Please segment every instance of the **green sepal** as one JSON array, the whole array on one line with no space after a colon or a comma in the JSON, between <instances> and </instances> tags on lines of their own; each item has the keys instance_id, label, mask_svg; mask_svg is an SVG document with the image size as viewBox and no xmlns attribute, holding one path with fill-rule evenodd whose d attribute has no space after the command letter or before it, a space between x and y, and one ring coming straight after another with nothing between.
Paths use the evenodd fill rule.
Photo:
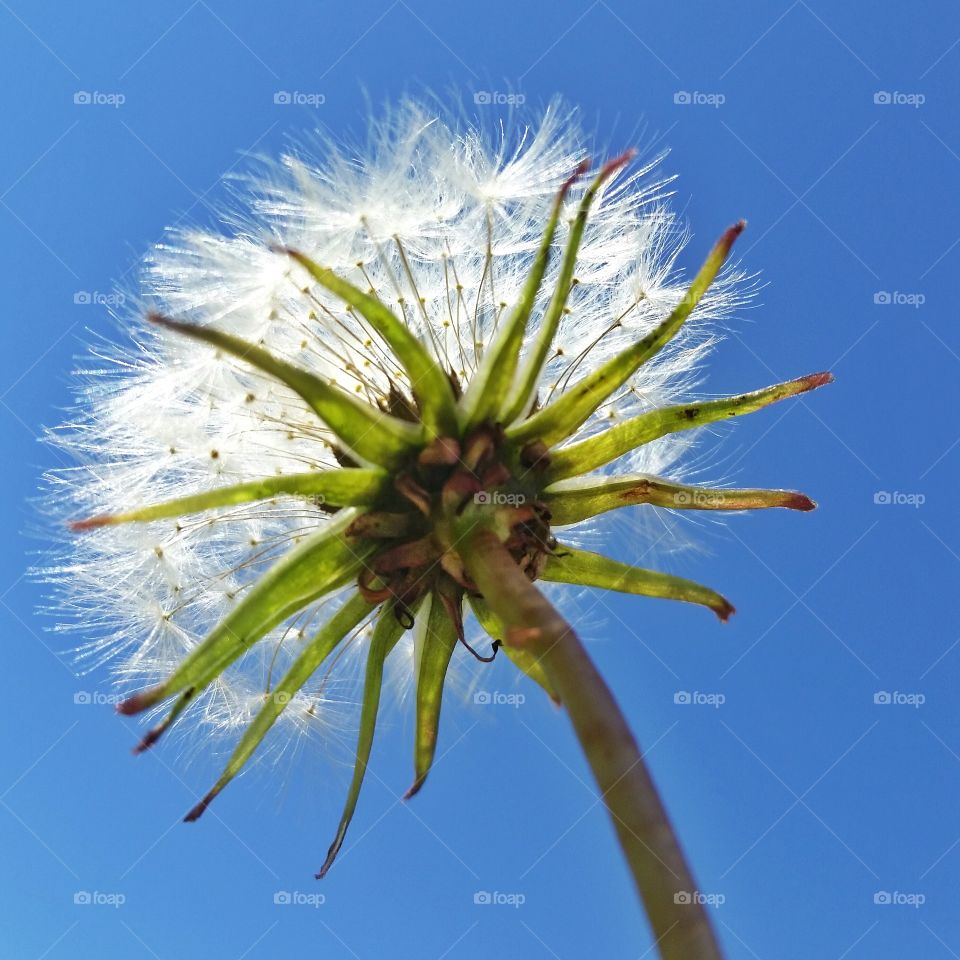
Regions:
<instances>
[{"instance_id":1,"label":"green sepal","mask_svg":"<svg viewBox=\"0 0 960 960\"><path fill-rule=\"evenodd\" d=\"M529 321L549 260L551 248L563 203L569 189L583 171L583 163L562 186L556 198L536 255L523 287L519 300L505 322L497 331L494 339L484 354L476 372L471 379L461 405L461 418L467 430L483 423L501 421L509 394L514 385L514 380Z\"/></svg>"},{"instance_id":2,"label":"green sepal","mask_svg":"<svg viewBox=\"0 0 960 960\"><path fill-rule=\"evenodd\" d=\"M529 353L523 360L520 375L512 391L502 418L504 424L511 423L524 413L533 401L540 376L569 297L579 250L590 209L602 185L635 156L636 151L631 150L605 164L583 195L569 233L561 264L557 283L542 321L535 334Z\"/></svg>"},{"instance_id":3,"label":"green sepal","mask_svg":"<svg viewBox=\"0 0 960 960\"><path fill-rule=\"evenodd\" d=\"M631 566L591 552L583 551L561 544L556 553L548 558L541 574L541 579L553 582L561 582L646 596L681 601L701 605L713 610L722 621L726 621L735 609L724 597L712 590L695 582L656 571Z\"/></svg>"},{"instance_id":4,"label":"green sepal","mask_svg":"<svg viewBox=\"0 0 960 960\"><path fill-rule=\"evenodd\" d=\"M262 348L214 328L181 323L152 313L149 318L153 323L224 350L285 384L303 398L326 425L350 451L366 462L388 468L395 466L424 441L422 428L387 414L365 401L359 400L339 386L329 383L309 372L274 356Z\"/></svg>"},{"instance_id":5,"label":"green sepal","mask_svg":"<svg viewBox=\"0 0 960 960\"><path fill-rule=\"evenodd\" d=\"M354 814L368 764L374 737L381 696L384 665L387 656L403 633L403 628L394 614L392 605L384 605L381 609L374 627L367 656L363 696L354 771L340 823L323 865L316 876L320 880L328 873L341 848Z\"/></svg>"},{"instance_id":6,"label":"green sepal","mask_svg":"<svg viewBox=\"0 0 960 960\"><path fill-rule=\"evenodd\" d=\"M541 494L541 499L549 511L553 527L574 524L614 509L637 504L648 504L662 508L693 510L748 510L780 507L804 511L813 510L816 505L810 498L798 492L778 490L723 488L708 488L677 483L653 476L637 474L611 477L593 475L560 481L547 487Z\"/></svg>"},{"instance_id":7,"label":"green sepal","mask_svg":"<svg viewBox=\"0 0 960 960\"><path fill-rule=\"evenodd\" d=\"M431 354L411 330L393 311L377 298L364 292L331 270L321 266L299 251L287 248L283 251L300 263L319 284L355 309L384 340L405 370L413 393L419 404L422 418L431 437L454 435L457 427L456 402L449 378Z\"/></svg>"},{"instance_id":8,"label":"green sepal","mask_svg":"<svg viewBox=\"0 0 960 960\"><path fill-rule=\"evenodd\" d=\"M431 599L417 672L414 762L415 779L405 796L407 800L419 791L426 779L432 765L436 749L443 692L447 670L454 650L459 642L456 627L439 596L434 595ZM462 599L457 598L455 602L462 603Z\"/></svg>"},{"instance_id":9,"label":"green sepal","mask_svg":"<svg viewBox=\"0 0 960 960\"><path fill-rule=\"evenodd\" d=\"M136 714L186 689L199 693L218 675L272 629L310 604L350 581L357 573L373 549L373 545L350 538L345 531L360 513L352 509L343 511L284 555L258 580L254 583L234 608L202 642L190 652L167 680L122 702L117 709L124 714Z\"/></svg>"},{"instance_id":10,"label":"green sepal","mask_svg":"<svg viewBox=\"0 0 960 960\"><path fill-rule=\"evenodd\" d=\"M371 506L377 503L390 481L390 475L381 469L337 468L295 474L283 475L224 487L198 494L182 497L121 514L102 515L71 523L71 528L77 531L130 522L145 522L269 499L281 495L315 498L322 504L333 507L356 506Z\"/></svg>"},{"instance_id":11,"label":"green sepal","mask_svg":"<svg viewBox=\"0 0 960 960\"><path fill-rule=\"evenodd\" d=\"M184 818L188 823L198 819L210 803L244 767L288 704L348 633L357 627L370 612L373 607L357 594L353 594L333 616L310 640L275 687L264 695L264 704L244 731L223 772L212 788Z\"/></svg>"},{"instance_id":12,"label":"green sepal","mask_svg":"<svg viewBox=\"0 0 960 960\"><path fill-rule=\"evenodd\" d=\"M614 460L640 446L664 436L757 411L784 399L802 394L832 382L832 374L816 373L801 378L732 397L711 401L666 407L648 412L624 421L589 439L552 452L545 479L548 483L586 473Z\"/></svg>"},{"instance_id":13,"label":"green sepal","mask_svg":"<svg viewBox=\"0 0 960 960\"><path fill-rule=\"evenodd\" d=\"M507 428L507 438L521 444L537 440L551 446L569 437L613 394L632 376L641 365L656 354L674 337L709 287L725 261L734 241L745 225L742 221L727 230L715 246L695 277L683 298L666 319L647 335L595 370L531 417Z\"/></svg>"},{"instance_id":14,"label":"green sepal","mask_svg":"<svg viewBox=\"0 0 960 960\"><path fill-rule=\"evenodd\" d=\"M483 629L492 639L501 641L500 649L505 653L515 666L540 686L555 704L560 704L559 697L547 678L546 672L536 656L526 649L514 646L506 642L506 628L482 598L472 596L468 598L472 612Z\"/></svg>"}]
</instances>

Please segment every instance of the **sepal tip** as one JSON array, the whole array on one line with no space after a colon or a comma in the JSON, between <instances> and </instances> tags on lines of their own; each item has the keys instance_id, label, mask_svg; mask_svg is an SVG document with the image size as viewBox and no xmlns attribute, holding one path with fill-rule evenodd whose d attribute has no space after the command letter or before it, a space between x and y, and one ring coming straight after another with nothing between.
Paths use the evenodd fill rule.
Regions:
<instances>
[{"instance_id":1,"label":"sepal tip","mask_svg":"<svg viewBox=\"0 0 960 960\"><path fill-rule=\"evenodd\" d=\"M728 255L730 250L737 239L746 228L747 224L747 220L741 219L727 229L721 237L717 244L717 249L724 258Z\"/></svg>"},{"instance_id":2,"label":"sepal tip","mask_svg":"<svg viewBox=\"0 0 960 960\"><path fill-rule=\"evenodd\" d=\"M405 801L412 799L418 793L424 784L427 776L424 774L416 779L412 785L411 785L401 798Z\"/></svg>"},{"instance_id":3,"label":"sepal tip","mask_svg":"<svg viewBox=\"0 0 960 960\"><path fill-rule=\"evenodd\" d=\"M166 727L159 726L149 730L132 750L133 755L139 755L150 749L160 738Z\"/></svg>"},{"instance_id":4,"label":"sepal tip","mask_svg":"<svg viewBox=\"0 0 960 960\"><path fill-rule=\"evenodd\" d=\"M805 389L811 390L835 382L835 377L830 371L824 371L808 375L800 380L806 383Z\"/></svg>"},{"instance_id":5,"label":"sepal tip","mask_svg":"<svg viewBox=\"0 0 960 960\"><path fill-rule=\"evenodd\" d=\"M624 167L630 163L638 154L637 148L629 148L618 156L606 162L601 169L599 179L604 180L619 169Z\"/></svg>"},{"instance_id":6,"label":"sepal tip","mask_svg":"<svg viewBox=\"0 0 960 960\"><path fill-rule=\"evenodd\" d=\"M736 612L736 608L728 601L724 598L722 598L722 603L712 608L720 620L720 621L724 623L728 622L730 617Z\"/></svg>"},{"instance_id":7,"label":"sepal tip","mask_svg":"<svg viewBox=\"0 0 960 960\"><path fill-rule=\"evenodd\" d=\"M200 818L216 795L212 790L183 817L183 822L188 823L194 822Z\"/></svg>"},{"instance_id":8,"label":"sepal tip","mask_svg":"<svg viewBox=\"0 0 960 960\"><path fill-rule=\"evenodd\" d=\"M154 687L135 694L125 699L116 705L116 712L125 716L133 716L155 705L163 698L162 687Z\"/></svg>"},{"instance_id":9,"label":"sepal tip","mask_svg":"<svg viewBox=\"0 0 960 960\"><path fill-rule=\"evenodd\" d=\"M83 532L109 525L113 522L113 518L109 515L98 515L92 517L68 522L68 527L71 532Z\"/></svg>"}]
</instances>

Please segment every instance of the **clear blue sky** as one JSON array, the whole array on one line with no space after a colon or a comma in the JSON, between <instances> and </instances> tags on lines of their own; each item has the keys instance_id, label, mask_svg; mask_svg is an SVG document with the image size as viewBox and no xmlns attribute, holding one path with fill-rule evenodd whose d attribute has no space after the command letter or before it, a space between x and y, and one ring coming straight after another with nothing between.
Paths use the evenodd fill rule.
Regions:
<instances>
[{"instance_id":1,"label":"clear blue sky","mask_svg":"<svg viewBox=\"0 0 960 960\"><path fill-rule=\"evenodd\" d=\"M410 777L410 718L398 715L382 737L346 853L322 886L313 880L338 815L348 771L307 750L280 774L262 768L232 787L200 825L178 821L219 768L203 750L187 765L171 747L134 761L132 725L104 706L75 704L75 693L108 689L106 675L76 678L68 655L36 610L43 589L25 579L37 519L29 500L54 455L36 442L42 425L57 423L83 343L111 328L103 307L73 303L78 291L109 291L174 217L207 222L224 193L218 179L250 148L277 152L291 132L360 129L367 106L426 88L522 92L533 106L558 93L579 104L601 140L619 149L634 141L639 123L671 145L679 202L696 234L688 267L726 224L741 216L751 221L738 252L766 281L761 307L745 316L713 360L708 389L738 390L829 367L838 375L834 387L741 422L715 459L739 483L802 488L822 504L812 516L770 512L704 528L705 552L672 559L672 569L720 588L740 610L725 628L699 610L624 598L584 631L642 741L705 892L725 898L714 914L731 959L952 957L960 955L960 713L960 633L955 614L960 548L956 511L960 345L953 281L960 266L960 11L955 4L736 0L722 4L398 1L363 4L203 0L142 4L0 0L3 149L0 153L3 342L0 363L4 553L0 557L4 722L0 728L0 943L16 959L320 956L327 958L638 958L650 943L608 826L564 718L497 663L488 688L527 693L523 707L446 709L442 761L414 804L397 802ZM724 694L721 708L675 705L676 690ZM324 94L322 107L274 105L277 90ZM474 905L477 890L523 894L522 907ZM123 106L73 104L75 91L123 94ZM323 906L274 904L276 891L326 895ZM877 691L923 695L923 705L874 704ZM73 903L77 892L123 895L123 905ZM879 891L924 897L922 905L874 903ZM722 104L674 103L679 91L724 97ZM875 503L878 492L912 495L914 503Z\"/></svg>"}]
</instances>

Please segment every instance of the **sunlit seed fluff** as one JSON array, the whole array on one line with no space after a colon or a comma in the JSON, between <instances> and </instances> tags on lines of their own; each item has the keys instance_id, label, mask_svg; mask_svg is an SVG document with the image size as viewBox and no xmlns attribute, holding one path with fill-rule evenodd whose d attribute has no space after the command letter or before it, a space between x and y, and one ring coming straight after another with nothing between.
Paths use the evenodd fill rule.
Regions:
<instances>
[{"instance_id":1,"label":"sunlit seed fluff","mask_svg":"<svg viewBox=\"0 0 960 960\"><path fill-rule=\"evenodd\" d=\"M555 103L528 126L493 132L438 115L434 108L409 102L372 125L368 143L359 149L326 143L285 155L241 181L239 202L215 229L177 229L148 256L135 311L123 318L123 346L99 347L84 371L74 418L49 437L75 464L51 474L49 507L60 518L113 513L246 480L335 466L328 435L299 396L235 359L147 326L140 311L155 310L194 324L210 325L256 343L374 403L385 398L390 380L405 385L405 376L382 342L276 247L295 248L391 305L465 385L501 319L518 298L559 186L590 153L572 112ZM80 655L92 664L109 659L123 689L139 688L165 678L287 546L328 520L328 513L302 499L279 498L184 518L100 529L67 542L51 565L65 629L81 629L86 642ZM684 295L685 283L674 265L687 236L666 207L666 184L654 161L617 176L603 188L585 230L573 289L538 393L542 401L556 396L663 320ZM726 269L712 286L678 336L585 425L580 438L615 420L687 397L721 321L745 299L742 274ZM339 603L336 597L314 606L260 642L255 651L212 683L190 715L217 728L234 729L246 723L310 634ZM302 731L323 721L330 701L351 696L337 678L356 675L364 638L360 635L306 686L280 720ZM679 478L689 433L647 444L617 463L618 468ZM559 273L559 258L583 184L574 185L532 321L534 331ZM392 658L400 687L409 686L416 656L408 636ZM464 656L468 672L483 668Z\"/></svg>"}]
</instances>

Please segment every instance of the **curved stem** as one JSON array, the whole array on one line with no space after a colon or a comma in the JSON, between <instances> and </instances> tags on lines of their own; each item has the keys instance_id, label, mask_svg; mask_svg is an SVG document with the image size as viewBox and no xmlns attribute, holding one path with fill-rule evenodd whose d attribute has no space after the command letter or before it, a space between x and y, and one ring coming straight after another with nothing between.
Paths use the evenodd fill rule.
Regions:
<instances>
[{"instance_id":1,"label":"curved stem","mask_svg":"<svg viewBox=\"0 0 960 960\"><path fill-rule=\"evenodd\" d=\"M519 568L492 529L473 530L462 555L468 571L487 603L508 628L504 642L525 649L537 657L568 713L613 822L664 960L720 960L721 953L705 910L695 895L697 888L652 779L635 740L613 696L572 629Z\"/></svg>"}]
</instances>

